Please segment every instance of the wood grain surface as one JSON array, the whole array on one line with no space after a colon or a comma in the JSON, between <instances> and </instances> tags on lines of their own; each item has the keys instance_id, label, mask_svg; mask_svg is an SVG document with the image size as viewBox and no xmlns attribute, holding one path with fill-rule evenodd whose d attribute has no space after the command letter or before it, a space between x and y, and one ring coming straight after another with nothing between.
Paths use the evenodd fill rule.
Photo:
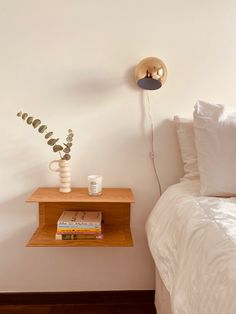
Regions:
<instances>
[{"instance_id":1,"label":"wood grain surface","mask_svg":"<svg viewBox=\"0 0 236 314\"><path fill-rule=\"evenodd\" d=\"M63 193L59 192L58 188L44 188L42 187L33 192L32 195L27 198L26 202L39 202L37 203L44 202L94 202L98 203L99 202L132 203L134 202L134 197L131 189L127 188L103 188L102 195L98 196L92 196L88 195L88 191L87 188L72 188L72 191L68 193Z\"/></svg>"}]
</instances>

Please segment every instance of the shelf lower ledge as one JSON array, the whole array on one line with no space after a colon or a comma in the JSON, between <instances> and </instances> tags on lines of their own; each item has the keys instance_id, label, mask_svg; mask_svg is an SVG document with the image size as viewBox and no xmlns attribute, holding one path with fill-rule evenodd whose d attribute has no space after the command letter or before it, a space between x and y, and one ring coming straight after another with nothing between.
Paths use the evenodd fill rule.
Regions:
<instances>
[{"instance_id":1,"label":"shelf lower ledge","mask_svg":"<svg viewBox=\"0 0 236 314\"><path fill-rule=\"evenodd\" d=\"M39 226L39 228L35 232L30 240L26 246L29 247L133 247L133 242L131 233L130 226L126 225L103 225L103 232L104 236L103 239L95 240L88 239L78 240L55 240L56 229L55 225L48 225Z\"/></svg>"}]
</instances>

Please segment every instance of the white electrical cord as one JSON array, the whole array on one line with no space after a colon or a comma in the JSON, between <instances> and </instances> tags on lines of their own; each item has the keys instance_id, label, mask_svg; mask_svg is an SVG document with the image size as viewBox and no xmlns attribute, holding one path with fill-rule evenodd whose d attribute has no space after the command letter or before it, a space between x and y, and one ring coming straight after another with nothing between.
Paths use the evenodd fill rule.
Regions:
<instances>
[{"instance_id":1,"label":"white electrical cord","mask_svg":"<svg viewBox=\"0 0 236 314\"><path fill-rule=\"evenodd\" d=\"M150 99L148 90L144 90L143 92L144 98L143 96L144 101L144 105L148 107L148 114L151 127L151 146L150 157L151 157L154 170L158 185L160 196L162 193L162 188L158 174L158 173L155 161L156 156L155 149L154 123L153 120L151 108Z\"/></svg>"}]
</instances>

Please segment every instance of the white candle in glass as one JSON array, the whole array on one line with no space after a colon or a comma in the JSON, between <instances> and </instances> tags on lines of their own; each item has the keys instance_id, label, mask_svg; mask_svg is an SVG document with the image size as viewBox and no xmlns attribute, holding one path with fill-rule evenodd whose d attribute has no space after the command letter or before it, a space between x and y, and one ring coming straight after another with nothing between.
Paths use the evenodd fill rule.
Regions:
<instances>
[{"instance_id":1,"label":"white candle in glass","mask_svg":"<svg viewBox=\"0 0 236 314\"><path fill-rule=\"evenodd\" d=\"M88 178L88 194L93 196L97 196L102 194L102 176L100 175L89 175Z\"/></svg>"}]
</instances>

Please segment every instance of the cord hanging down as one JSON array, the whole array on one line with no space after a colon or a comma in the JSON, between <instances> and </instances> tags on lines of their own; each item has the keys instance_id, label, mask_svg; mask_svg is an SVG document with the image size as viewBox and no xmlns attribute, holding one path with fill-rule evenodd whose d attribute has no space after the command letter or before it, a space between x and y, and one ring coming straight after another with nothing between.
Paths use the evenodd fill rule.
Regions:
<instances>
[{"instance_id":1,"label":"cord hanging down","mask_svg":"<svg viewBox=\"0 0 236 314\"><path fill-rule=\"evenodd\" d=\"M145 90L143 91L144 95L144 104L147 105L148 109L148 113L151 129L151 149L150 156L152 160L153 167L157 181L160 195L162 194L162 189L158 173L155 161L156 154L155 151L155 142L154 129L154 125L151 108L149 93L147 90Z\"/></svg>"}]
</instances>

